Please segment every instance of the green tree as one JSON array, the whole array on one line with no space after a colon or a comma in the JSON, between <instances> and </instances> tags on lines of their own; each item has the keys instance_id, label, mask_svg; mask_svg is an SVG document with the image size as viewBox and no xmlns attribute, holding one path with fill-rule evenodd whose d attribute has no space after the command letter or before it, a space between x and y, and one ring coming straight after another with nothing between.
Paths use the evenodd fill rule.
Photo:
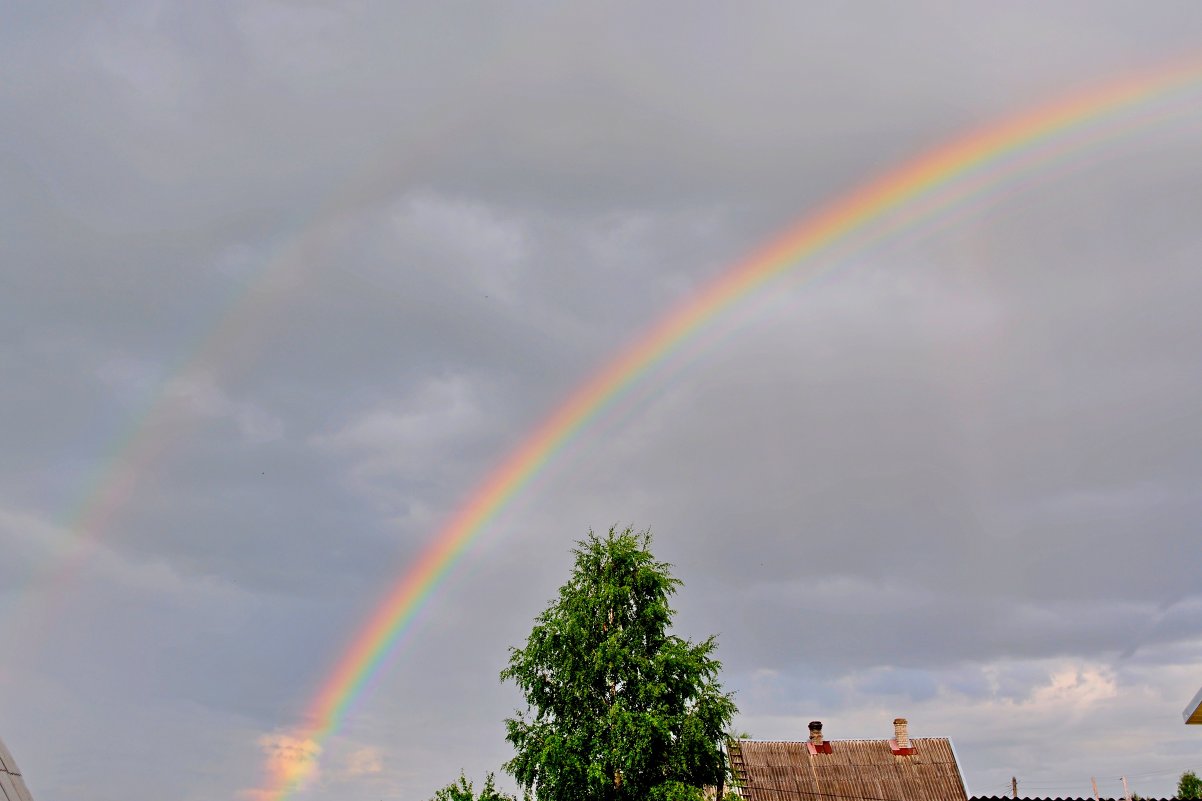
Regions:
<instances>
[{"instance_id":1,"label":"green tree","mask_svg":"<svg viewBox=\"0 0 1202 801\"><path fill-rule=\"evenodd\" d=\"M507 721L507 738L517 753L505 766L523 788L542 801L682 801L701 798L701 786L721 786L726 769L722 740L736 708L730 695L722 693L717 678L721 665L713 656L714 636L696 644L669 633L674 612L668 601L682 583L670 574L668 564L656 561L650 551L651 533L612 529L602 538L592 532L576 545L574 570L558 596L538 618L524 648L511 648L509 664L500 677L517 683L530 707Z\"/></svg>"},{"instance_id":2,"label":"green tree","mask_svg":"<svg viewBox=\"0 0 1202 801\"><path fill-rule=\"evenodd\" d=\"M1202 781L1193 770L1187 770L1180 776L1177 789L1177 798L1182 800L1189 799L1202 799Z\"/></svg>"},{"instance_id":3,"label":"green tree","mask_svg":"<svg viewBox=\"0 0 1202 801\"><path fill-rule=\"evenodd\" d=\"M493 773L488 773L483 787L478 797L474 792L472 783L461 773L458 780L438 790L430 801L517 801L514 797L497 791L495 787L495 778Z\"/></svg>"}]
</instances>

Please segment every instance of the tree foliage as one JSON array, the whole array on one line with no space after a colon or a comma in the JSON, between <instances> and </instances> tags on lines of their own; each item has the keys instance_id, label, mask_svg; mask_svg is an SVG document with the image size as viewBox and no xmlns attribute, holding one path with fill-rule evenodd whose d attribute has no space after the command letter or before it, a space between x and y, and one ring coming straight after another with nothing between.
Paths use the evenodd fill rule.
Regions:
<instances>
[{"instance_id":1,"label":"tree foliage","mask_svg":"<svg viewBox=\"0 0 1202 801\"><path fill-rule=\"evenodd\" d=\"M466 779L462 771L458 780L438 790L430 801L517 801L514 797L497 791L495 787L495 778L493 773L488 773L483 787L479 795L475 794L472 782Z\"/></svg>"},{"instance_id":2,"label":"tree foliage","mask_svg":"<svg viewBox=\"0 0 1202 801\"><path fill-rule=\"evenodd\" d=\"M506 721L507 737L517 753L505 766L522 787L543 801L679 801L699 798L703 785L721 786L726 767L722 744L725 731L736 710L730 694L721 693L713 636L696 644L669 633L674 612L668 601L681 583L650 553L651 534L628 529L598 537L592 532L576 545L574 570L558 596L538 618L524 648L511 648L509 664L500 677L514 681L524 694L529 708Z\"/></svg>"},{"instance_id":3,"label":"tree foliage","mask_svg":"<svg viewBox=\"0 0 1202 801\"><path fill-rule=\"evenodd\" d=\"M1189 799L1202 799L1202 778L1199 778L1194 771L1186 771L1180 775L1177 790L1177 798L1182 800Z\"/></svg>"}]
</instances>

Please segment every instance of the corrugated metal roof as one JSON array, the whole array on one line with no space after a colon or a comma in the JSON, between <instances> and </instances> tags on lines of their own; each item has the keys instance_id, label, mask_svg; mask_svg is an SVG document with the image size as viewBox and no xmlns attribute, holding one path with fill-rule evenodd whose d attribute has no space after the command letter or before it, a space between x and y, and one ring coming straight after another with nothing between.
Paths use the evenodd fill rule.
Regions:
<instances>
[{"instance_id":1,"label":"corrugated metal roof","mask_svg":"<svg viewBox=\"0 0 1202 801\"><path fill-rule=\"evenodd\" d=\"M910 738L915 754L895 757L888 740L831 740L831 754L811 754L807 742L740 740L730 744L731 767L735 778L735 790L747 801L967 801L966 790L948 738Z\"/></svg>"},{"instance_id":2,"label":"corrugated metal roof","mask_svg":"<svg viewBox=\"0 0 1202 801\"><path fill-rule=\"evenodd\" d=\"M33 801L32 796L28 789L11 753L0 739L0 801Z\"/></svg>"}]
</instances>

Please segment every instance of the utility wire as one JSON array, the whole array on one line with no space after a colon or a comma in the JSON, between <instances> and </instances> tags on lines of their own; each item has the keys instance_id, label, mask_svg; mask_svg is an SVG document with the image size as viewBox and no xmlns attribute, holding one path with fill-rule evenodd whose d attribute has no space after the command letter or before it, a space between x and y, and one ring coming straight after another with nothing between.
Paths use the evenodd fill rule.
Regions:
<instances>
[{"instance_id":1,"label":"utility wire","mask_svg":"<svg viewBox=\"0 0 1202 801\"><path fill-rule=\"evenodd\" d=\"M1182 770L1170 769L1134 774L1126 774L1128 779L1149 776L1172 774L1179 774L1186 771L1191 771L1198 772L1199 769L1193 768L1186 768Z\"/></svg>"}]
</instances>

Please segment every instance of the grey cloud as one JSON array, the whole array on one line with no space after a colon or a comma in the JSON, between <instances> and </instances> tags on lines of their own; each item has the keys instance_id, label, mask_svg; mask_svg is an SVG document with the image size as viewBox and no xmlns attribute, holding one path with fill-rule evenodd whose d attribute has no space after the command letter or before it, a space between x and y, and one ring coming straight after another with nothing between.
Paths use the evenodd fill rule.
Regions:
<instances>
[{"instance_id":1,"label":"grey cloud","mask_svg":"<svg viewBox=\"0 0 1202 801\"><path fill-rule=\"evenodd\" d=\"M833 195L966 130L1193 49L1202 17L1193 5L1014 4L989 10L936 3L906 6L766 5L699 11L694 5L577 7L280 3L145 3L110 8L14 9L0 48L0 263L3 454L0 477L4 732L41 799L230 797L258 781L261 735L290 730L358 626L474 487L578 383L675 303ZM955 736L975 790L989 793L1016 771L1049 785L1117 765L1133 774L1190 766L1176 706L1195 690L1200 599L1193 581L1198 478L1198 123L1185 101L1174 118L1066 160L1061 169L854 254L817 281L800 272L742 303L612 403L482 530L327 746L328 769L309 797L424 797L464 768L477 777L507 758L499 722L520 701L495 675L568 571L570 544L591 526L648 525L686 585L677 599L684 634L720 634L719 652L753 734L791 737L809 718L831 716L833 736L871 736L904 705L926 731ZM105 513L72 588L55 601L56 553L99 476ZM118 492L124 448L138 428L147 457ZM345 760L365 748L380 751L380 774L350 776ZM1122 750L1106 738L1126 726L1148 745ZM109 786L85 785L103 765Z\"/></svg>"}]
</instances>

